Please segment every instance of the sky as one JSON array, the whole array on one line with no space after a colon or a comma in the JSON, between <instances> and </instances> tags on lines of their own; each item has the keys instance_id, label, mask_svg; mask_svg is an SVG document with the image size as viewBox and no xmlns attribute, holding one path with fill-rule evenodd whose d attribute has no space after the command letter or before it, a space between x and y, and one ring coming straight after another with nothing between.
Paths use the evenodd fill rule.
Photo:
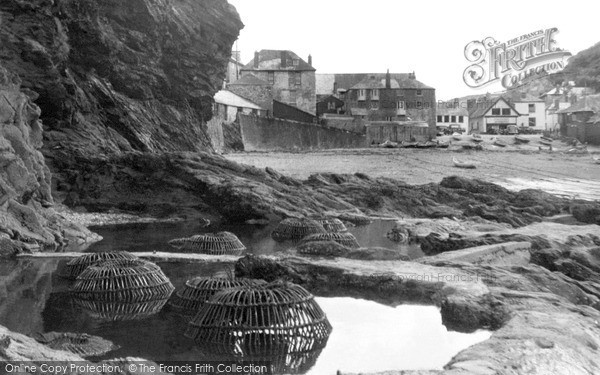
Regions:
<instances>
[{"instance_id":1,"label":"sky","mask_svg":"<svg viewBox=\"0 0 600 375\"><path fill-rule=\"evenodd\" d=\"M472 41L491 37L502 42L542 29L556 27L559 31L554 38L558 47L575 54L600 42L600 33L594 31L598 18L594 2L577 0L563 1L548 0L544 1L509 0L499 1L438 1L370 0L366 1L344 0L228 0L238 11L245 26L240 33L237 45L243 63L250 62L255 51L263 49L284 49L293 51L306 60L310 53L317 73L385 73L388 69L394 73L415 72L418 80L436 89L436 98L444 100L460 96L500 91L502 86L495 84L476 89L468 87L463 80L463 72L470 64L464 56L465 46Z\"/></svg>"}]
</instances>

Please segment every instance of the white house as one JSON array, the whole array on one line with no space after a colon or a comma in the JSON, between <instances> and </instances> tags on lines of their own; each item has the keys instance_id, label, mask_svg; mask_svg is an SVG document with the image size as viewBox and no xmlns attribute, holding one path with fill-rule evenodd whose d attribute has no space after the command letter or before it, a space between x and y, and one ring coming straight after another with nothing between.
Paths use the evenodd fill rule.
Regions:
<instances>
[{"instance_id":1,"label":"white house","mask_svg":"<svg viewBox=\"0 0 600 375\"><path fill-rule=\"evenodd\" d=\"M499 97L495 99L487 99L473 105L469 117L469 128L470 132L479 133L498 132L506 130L509 125L517 125L517 120L521 115L512 104L502 97Z\"/></svg>"},{"instance_id":2,"label":"white house","mask_svg":"<svg viewBox=\"0 0 600 375\"><path fill-rule=\"evenodd\" d=\"M451 125L458 125L465 133L468 129L469 123L469 115L467 109L459 106L453 107L449 103L447 107L446 105L442 103L436 107L436 128L445 128Z\"/></svg>"},{"instance_id":3,"label":"white house","mask_svg":"<svg viewBox=\"0 0 600 375\"><path fill-rule=\"evenodd\" d=\"M259 116L266 116L267 110L252 102L228 90L221 90L215 94L214 98L215 104L213 110L213 116L222 118L226 122L234 122L237 117L237 113L252 114Z\"/></svg>"},{"instance_id":4,"label":"white house","mask_svg":"<svg viewBox=\"0 0 600 375\"><path fill-rule=\"evenodd\" d=\"M515 93L509 97L509 99L518 113L520 114L517 120L517 126L521 128L527 128L538 131L548 130L546 119L546 108L544 100L535 97L526 93Z\"/></svg>"}]
</instances>

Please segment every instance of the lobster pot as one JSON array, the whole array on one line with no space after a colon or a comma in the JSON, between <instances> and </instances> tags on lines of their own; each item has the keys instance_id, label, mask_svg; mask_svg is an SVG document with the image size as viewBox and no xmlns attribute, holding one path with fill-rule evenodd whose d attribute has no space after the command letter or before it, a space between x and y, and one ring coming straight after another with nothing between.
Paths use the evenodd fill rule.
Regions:
<instances>
[{"instance_id":1,"label":"lobster pot","mask_svg":"<svg viewBox=\"0 0 600 375\"><path fill-rule=\"evenodd\" d=\"M168 299L174 289L173 285L162 271L159 266L151 262L139 259L132 260L120 260L103 262L90 266L79 275L73 287L73 292L78 299L83 300L120 303L127 302L141 302Z\"/></svg>"},{"instance_id":2,"label":"lobster pot","mask_svg":"<svg viewBox=\"0 0 600 375\"><path fill-rule=\"evenodd\" d=\"M274 230L271 235L273 239L277 241L294 240L299 240L308 235L327 232L323 226L315 220L306 218L289 218L281 221Z\"/></svg>"},{"instance_id":3,"label":"lobster pot","mask_svg":"<svg viewBox=\"0 0 600 375\"><path fill-rule=\"evenodd\" d=\"M360 246L357 240L354 235L348 232L343 232L341 233L323 233L311 235L306 237L302 240L300 244L310 243L316 241L334 241L348 248L359 248Z\"/></svg>"},{"instance_id":4,"label":"lobster pot","mask_svg":"<svg viewBox=\"0 0 600 375\"><path fill-rule=\"evenodd\" d=\"M317 222L322 225L327 232L337 233L342 232L346 232L347 228L343 222L339 219L335 218L324 218L320 219L316 219Z\"/></svg>"},{"instance_id":5,"label":"lobster pot","mask_svg":"<svg viewBox=\"0 0 600 375\"><path fill-rule=\"evenodd\" d=\"M52 332L37 334L34 338L39 342L53 349L67 351L78 355L82 357L101 356L111 351L118 349L118 347L111 342L100 337L82 333Z\"/></svg>"},{"instance_id":6,"label":"lobster pot","mask_svg":"<svg viewBox=\"0 0 600 375\"><path fill-rule=\"evenodd\" d=\"M128 252L101 252L97 253L90 253L70 260L66 265L61 276L70 279L74 280L89 266L100 262L114 260L131 260L138 259L136 256Z\"/></svg>"},{"instance_id":7,"label":"lobster pot","mask_svg":"<svg viewBox=\"0 0 600 375\"><path fill-rule=\"evenodd\" d=\"M115 302L97 301L80 299L75 297L74 300L75 304L80 307L91 316L97 319L109 321L121 321L138 320L146 318L160 312L169 299L167 298L142 302Z\"/></svg>"},{"instance_id":8,"label":"lobster pot","mask_svg":"<svg viewBox=\"0 0 600 375\"><path fill-rule=\"evenodd\" d=\"M291 338L287 344L277 343L261 347L259 346L252 346L247 343L243 346L237 345L216 344L209 342L196 342L198 350L206 361L239 363L268 363L270 366L270 374L304 374L316 364L317 360L327 341L308 340L301 338Z\"/></svg>"},{"instance_id":9,"label":"lobster pot","mask_svg":"<svg viewBox=\"0 0 600 375\"><path fill-rule=\"evenodd\" d=\"M241 255L246 249L246 248L236 235L230 232L222 231L223 232L199 234L191 237L175 239L168 242L169 244L174 247L183 252L190 252L213 255Z\"/></svg>"},{"instance_id":10,"label":"lobster pot","mask_svg":"<svg viewBox=\"0 0 600 375\"><path fill-rule=\"evenodd\" d=\"M189 325L185 335L200 343L213 343L226 347L244 348L247 355L262 355L271 348L286 348L287 352L296 352L311 348L323 348L332 328L325 315L310 293L300 286L290 283L275 282L267 284L225 290L216 294L204 304Z\"/></svg>"},{"instance_id":11,"label":"lobster pot","mask_svg":"<svg viewBox=\"0 0 600 375\"><path fill-rule=\"evenodd\" d=\"M195 314L202 305L216 293L226 289L237 287L256 285L265 282L261 280L247 279L233 279L221 277L196 277L186 281L184 288L176 292L169 301L169 305L175 309L183 313L189 312Z\"/></svg>"}]
</instances>

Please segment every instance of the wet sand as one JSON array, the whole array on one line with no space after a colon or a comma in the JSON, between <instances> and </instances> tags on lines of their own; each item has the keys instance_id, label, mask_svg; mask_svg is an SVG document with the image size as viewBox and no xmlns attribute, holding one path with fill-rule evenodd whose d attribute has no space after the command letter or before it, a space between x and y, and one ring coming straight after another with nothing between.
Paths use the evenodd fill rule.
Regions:
<instances>
[{"instance_id":1,"label":"wet sand","mask_svg":"<svg viewBox=\"0 0 600 375\"><path fill-rule=\"evenodd\" d=\"M600 147L588 147L588 152L580 154L569 153L574 147L559 141L554 141L552 150L538 143L539 136L530 136L531 142L525 145L514 145L514 137L507 136L501 137L509 144L505 147L494 146L494 136L484 136L483 151L463 150L461 145L468 142L471 137L465 136L463 141L456 141L447 149L419 149L409 148L387 149L378 148L329 150L313 152L271 152L235 153L223 155L228 159L261 168L270 167L289 176L304 179L315 173L364 173L373 177L388 177L411 184L437 183L447 176L455 175L497 183L510 189L538 188L554 194L593 200L600 200L600 164L595 163L591 156L600 153ZM456 168L453 164L452 157L462 160L469 160L477 163L477 168L473 169Z\"/></svg>"}]
</instances>

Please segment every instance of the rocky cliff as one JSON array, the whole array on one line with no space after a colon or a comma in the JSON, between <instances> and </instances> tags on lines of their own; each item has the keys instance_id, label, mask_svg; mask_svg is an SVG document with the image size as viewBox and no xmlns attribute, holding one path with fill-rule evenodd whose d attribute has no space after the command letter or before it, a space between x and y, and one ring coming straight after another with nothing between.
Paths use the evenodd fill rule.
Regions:
<instances>
[{"instance_id":1,"label":"rocky cliff","mask_svg":"<svg viewBox=\"0 0 600 375\"><path fill-rule=\"evenodd\" d=\"M127 151L194 151L211 149L203 123L211 117L212 96L222 85L232 45L243 26L235 9L224 0L130 0L126 1L112 0L6 0L1 3L0 41L2 46L2 59L5 67L21 76L23 88L34 91L39 95L35 101L41 109L44 131L46 155L52 160L55 150L62 149L86 155L111 154Z\"/></svg>"},{"instance_id":2,"label":"rocky cliff","mask_svg":"<svg viewBox=\"0 0 600 375\"><path fill-rule=\"evenodd\" d=\"M40 150L42 143L42 126L39 118L41 109L31 101L38 95L29 90L21 91L19 78L0 65L0 256L8 255L27 249L54 247L65 243L66 237L75 237L74 239L82 242L92 238L92 234L84 228L69 223L62 219L51 207L53 203L50 186L51 176Z\"/></svg>"}]
</instances>

